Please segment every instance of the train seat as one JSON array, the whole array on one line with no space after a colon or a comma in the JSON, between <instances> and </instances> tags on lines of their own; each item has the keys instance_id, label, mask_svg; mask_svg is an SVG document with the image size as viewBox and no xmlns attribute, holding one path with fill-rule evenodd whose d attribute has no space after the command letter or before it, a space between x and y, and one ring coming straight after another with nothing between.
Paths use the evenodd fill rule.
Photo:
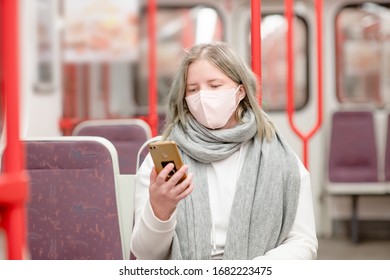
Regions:
<instances>
[{"instance_id":1,"label":"train seat","mask_svg":"<svg viewBox=\"0 0 390 280\"><path fill-rule=\"evenodd\" d=\"M331 136L329 159L329 180L332 182L378 182L378 177L377 151L374 127L374 122L372 112L366 111L338 111L333 114Z\"/></svg>"},{"instance_id":2,"label":"train seat","mask_svg":"<svg viewBox=\"0 0 390 280\"><path fill-rule=\"evenodd\" d=\"M376 196L387 195L389 192L388 186L380 178L378 164L378 152L376 143L374 117L372 111L365 111L338 111L333 114L330 141L329 159L328 168L328 179L327 190L328 194L335 196L349 196L352 198L351 211L351 238L354 243L357 243L359 239L358 212L358 198L361 196Z\"/></svg>"},{"instance_id":3,"label":"train seat","mask_svg":"<svg viewBox=\"0 0 390 280\"><path fill-rule=\"evenodd\" d=\"M120 174L135 174L136 168L136 158L139 148L145 141L151 137L151 130L149 126L145 121L138 119L108 119L106 120L88 120L82 122L76 126L72 134L75 136L98 136L103 137L111 141L117 150L119 162Z\"/></svg>"},{"instance_id":4,"label":"train seat","mask_svg":"<svg viewBox=\"0 0 390 280\"><path fill-rule=\"evenodd\" d=\"M162 136L160 135L149 139L143 143L139 150L137 154L136 167L137 172L138 170L138 169L141 165L144 159L145 159L149 152L148 145L149 143L162 140Z\"/></svg>"},{"instance_id":5,"label":"train seat","mask_svg":"<svg viewBox=\"0 0 390 280\"><path fill-rule=\"evenodd\" d=\"M28 206L28 234L29 252L32 259L42 259L46 260L57 259L93 259L97 260L110 259L129 259L129 249L134 202L134 197L124 195L123 190L124 186L120 186L120 177L116 151L113 145L106 139L99 137L71 137L39 138L32 138L23 140L26 148L26 167L30 177L30 198ZM134 185L127 183L127 189L133 189ZM127 191L127 193L134 194L134 191ZM125 213L124 203L127 208Z\"/></svg>"}]
</instances>

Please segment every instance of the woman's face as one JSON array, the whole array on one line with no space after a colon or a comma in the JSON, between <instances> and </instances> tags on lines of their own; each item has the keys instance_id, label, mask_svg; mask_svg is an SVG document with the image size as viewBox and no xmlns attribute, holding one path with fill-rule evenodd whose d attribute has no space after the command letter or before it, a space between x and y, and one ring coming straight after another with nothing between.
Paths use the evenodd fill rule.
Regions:
<instances>
[{"instance_id":1,"label":"woman's face","mask_svg":"<svg viewBox=\"0 0 390 280\"><path fill-rule=\"evenodd\" d=\"M217 95L219 90L231 89L232 88L237 88L238 84L225 75L224 73L215 66L206 60L197 60L190 64L188 70L186 90L185 97L190 96L197 93L201 90L208 90L213 91L215 90ZM237 124L237 120L235 118L235 114L233 114L227 123L223 128L229 128L233 127ZM241 85L235 98L243 99L245 96L245 91Z\"/></svg>"}]
</instances>

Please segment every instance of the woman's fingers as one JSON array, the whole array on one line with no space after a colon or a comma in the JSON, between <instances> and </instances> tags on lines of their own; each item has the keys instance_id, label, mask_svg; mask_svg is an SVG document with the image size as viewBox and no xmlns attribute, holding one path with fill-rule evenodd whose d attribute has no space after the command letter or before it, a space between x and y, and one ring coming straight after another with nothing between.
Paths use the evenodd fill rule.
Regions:
<instances>
[{"instance_id":1,"label":"woman's fingers","mask_svg":"<svg viewBox=\"0 0 390 280\"><path fill-rule=\"evenodd\" d=\"M194 188L194 184L191 182L177 197L179 201L183 199L189 195L190 194L191 194Z\"/></svg>"},{"instance_id":2,"label":"woman's fingers","mask_svg":"<svg viewBox=\"0 0 390 280\"><path fill-rule=\"evenodd\" d=\"M188 170L188 165L183 165L178 171L174 173L168 181L165 181L174 168L174 165L170 162L158 175L154 167L150 173L151 187L153 192L157 191L157 193L166 197L175 200L179 200L183 198L178 198L178 196L182 197L182 193L186 191L187 195L191 192L186 190L189 188L192 183L193 175L192 173L188 174L184 180L179 183L180 179L185 175Z\"/></svg>"},{"instance_id":3,"label":"woman's fingers","mask_svg":"<svg viewBox=\"0 0 390 280\"><path fill-rule=\"evenodd\" d=\"M186 175L187 169L188 171L188 167L187 165L183 165L178 171L174 172L175 167L173 163L169 163L168 165L164 167L160 173L158 175L156 179L156 183L160 185L164 184L165 182L169 182L170 184L169 185L173 186L177 185L181 178Z\"/></svg>"},{"instance_id":4,"label":"woman's fingers","mask_svg":"<svg viewBox=\"0 0 390 280\"><path fill-rule=\"evenodd\" d=\"M180 169L173 174L169 180L169 182L173 184L173 185L177 185L181 178L186 175L187 169L188 171L188 167L187 165L183 165Z\"/></svg>"},{"instance_id":5,"label":"woman's fingers","mask_svg":"<svg viewBox=\"0 0 390 280\"><path fill-rule=\"evenodd\" d=\"M192 191L193 187L192 181L193 175L190 173L182 182L178 183L183 176L188 171L188 167L189 166L185 165L172 175L168 181L165 180L169 177L169 174L173 171L174 167L173 163L169 163L158 175L154 167L150 175L151 183L149 191L150 193L150 201L154 213L159 219L163 220L167 220L170 216L176 207L178 202L182 199L189 195Z\"/></svg>"},{"instance_id":6,"label":"woman's fingers","mask_svg":"<svg viewBox=\"0 0 390 280\"><path fill-rule=\"evenodd\" d=\"M156 179L156 184L157 182L160 186L161 185L166 182L166 179L170 173L174 169L174 165L173 163L169 163L161 170Z\"/></svg>"},{"instance_id":7,"label":"woman's fingers","mask_svg":"<svg viewBox=\"0 0 390 280\"><path fill-rule=\"evenodd\" d=\"M188 188L192 182L193 176L193 174L191 173L189 173L185 180L184 180L180 183L175 186L172 191L177 196L178 196Z\"/></svg>"}]
</instances>

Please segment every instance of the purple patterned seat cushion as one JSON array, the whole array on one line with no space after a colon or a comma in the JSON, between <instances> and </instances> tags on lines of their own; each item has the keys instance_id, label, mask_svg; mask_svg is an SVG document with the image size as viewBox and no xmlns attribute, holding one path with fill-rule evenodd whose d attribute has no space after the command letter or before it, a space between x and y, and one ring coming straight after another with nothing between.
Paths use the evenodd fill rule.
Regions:
<instances>
[{"instance_id":1,"label":"purple patterned seat cushion","mask_svg":"<svg viewBox=\"0 0 390 280\"><path fill-rule=\"evenodd\" d=\"M103 137L112 142L115 147L117 151L118 155L120 170L120 174L135 174L136 168L136 159L138 151L142 144L146 141L148 137L143 127L136 125L122 124L124 125L119 124L117 125L100 125L86 126L80 129L77 134L79 136L98 136Z\"/></svg>"},{"instance_id":2,"label":"purple patterned seat cushion","mask_svg":"<svg viewBox=\"0 0 390 280\"><path fill-rule=\"evenodd\" d=\"M74 142L70 141L56 142L32 142L26 141L26 162L30 177L30 200L28 206L28 241L32 259L122 259L121 243L115 192L115 185L111 154L101 143L90 141Z\"/></svg>"},{"instance_id":3,"label":"purple patterned seat cushion","mask_svg":"<svg viewBox=\"0 0 390 280\"><path fill-rule=\"evenodd\" d=\"M333 116L329 160L329 179L333 182L378 182L377 153L373 117L372 113L363 111L349 112L336 112Z\"/></svg>"}]
</instances>

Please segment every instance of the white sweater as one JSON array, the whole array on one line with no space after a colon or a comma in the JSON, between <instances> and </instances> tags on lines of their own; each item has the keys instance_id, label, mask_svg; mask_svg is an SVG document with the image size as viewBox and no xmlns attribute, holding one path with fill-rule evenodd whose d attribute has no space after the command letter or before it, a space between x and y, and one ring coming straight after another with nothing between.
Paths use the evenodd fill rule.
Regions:
<instances>
[{"instance_id":1,"label":"white sweater","mask_svg":"<svg viewBox=\"0 0 390 280\"><path fill-rule=\"evenodd\" d=\"M138 259L167 259L176 225L176 211L168 221L162 221L155 217L149 201L149 189L150 173L153 166L152 158L148 155L137 173L136 182L135 213L135 223L131 241L131 250ZM243 164L248 145L242 145L241 149L225 159L208 165L207 172L212 219L210 248L212 259L222 259L226 238L229 218L235 191L236 182ZM263 256L256 257L255 259L315 259L317 255L317 242L310 181L310 175L297 156L300 172L301 184L297 212L293 226L288 236L280 246L269 251Z\"/></svg>"}]
</instances>

